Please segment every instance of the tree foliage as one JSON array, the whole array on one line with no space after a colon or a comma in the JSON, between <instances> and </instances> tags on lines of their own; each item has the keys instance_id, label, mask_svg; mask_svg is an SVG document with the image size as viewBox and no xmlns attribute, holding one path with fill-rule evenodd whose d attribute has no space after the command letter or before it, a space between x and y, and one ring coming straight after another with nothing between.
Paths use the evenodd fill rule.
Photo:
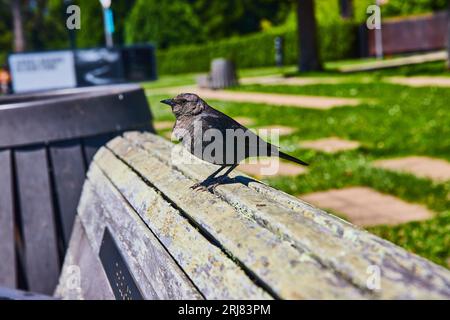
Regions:
<instances>
[{"instance_id":1,"label":"tree foliage","mask_svg":"<svg viewBox=\"0 0 450 320\"><path fill-rule=\"evenodd\" d=\"M131 12L126 21L125 31L127 43L155 42L161 48L165 48L171 45L185 44L198 42L204 39L203 31L199 17L194 12L187 0L137 0Z\"/></svg>"},{"instance_id":2,"label":"tree foliage","mask_svg":"<svg viewBox=\"0 0 450 320\"><path fill-rule=\"evenodd\" d=\"M9 8L9 1L4 0L0 0L0 66L5 62L6 54L12 50L12 43L13 39L12 34L12 28L11 21L9 13L10 9Z\"/></svg>"},{"instance_id":3,"label":"tree foliage","mask_svg":"<svg viewBox=\"0 0 450 320\"><path fill-rule=\"evenodd\" d=\"M292 0L229 0L225 1L221 0L190 0L195 11L202 21L202 25L208 38L213 39L222 38L256 32L261 30L262 22L265 21L273 25L279 24L283 22L291 9L292 5Z\"/></svg>"},{"instance_id":4,"label":"tree foliage","mask_svg":"<svg viewBox=\"0 0 450 320\"><path fill-rule=\"evenodd\" d=\"M289 30L296 28L296 19L293 5L296 0L112 0L116 29L114 36L115 44L143 42L154 42L161 48L167 48L179 45L207 42L253 33L263 30L272 33ZM27 50L41 50L69 48L68 33L65 25L64 0L20 0L22 6L23 24ZM73 0L81 9L81 30L76 32L78 47L92 47L104 45L104 32L102 10L99 0ZM448 0L389 0L382 8L383 17L425 13L446 8ZM11 51L13 38L10 0L0 0L0 63L4 62L4 57ZM327 26L339 24L343 21L339 14L338 0L315 0L317 21L320 26ZM367 6L375 2L372 0L353 0L354 14L353 23L363 23L367 17L366 10Z\"/></svg>"}]
</instances>

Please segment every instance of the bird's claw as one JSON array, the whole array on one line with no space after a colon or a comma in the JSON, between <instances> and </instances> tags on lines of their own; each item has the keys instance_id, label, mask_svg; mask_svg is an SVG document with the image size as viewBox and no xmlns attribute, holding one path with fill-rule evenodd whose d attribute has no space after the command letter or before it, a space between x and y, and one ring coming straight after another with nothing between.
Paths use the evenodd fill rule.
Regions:
<instances>
[{"instance_id":1,"label":"bird's claw","mask_svg":"<svg viewBox=\"0 0 450 320\"><path fill-rule=\"evenodd\" d=\"M197 183L193 185L189 188L196 191L205 191L207 189L205 185L202 183Z\"/></svg>"},{"instance_id":2,"label":"bird's claw","mask_svg":"<svg viewBox=\"0 0 450 320\"><path fill-rule=\"evenodd\" d=\"M214 192L216 188L221 184L219 183L214 183L212 184L207 186L206 189L211 192Z\"/></svg>"},{"instance_id":3,"label":"bird's claw","mask_svg":"<svg viewBox=\"0 0 450 320\"><path fill-rule=\"evenodd\" d=\"M214 192L217 187L221 184L222 179L219 179L213 183L208 183L204 181L199 183L197 183L190 187L192 189L196 191L200 191L204 192L205 191Z\"/></svg>"}]
</instances>

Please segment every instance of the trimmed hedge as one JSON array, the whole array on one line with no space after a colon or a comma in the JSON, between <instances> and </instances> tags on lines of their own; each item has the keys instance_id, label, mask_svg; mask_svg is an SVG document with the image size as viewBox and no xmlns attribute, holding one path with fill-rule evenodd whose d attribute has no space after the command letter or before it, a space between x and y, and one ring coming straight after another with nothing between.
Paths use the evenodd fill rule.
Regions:
<instances>
[{"instance_id":1,"label":"trimmed hedge","mask_svg":"<svg viewBox=\"0 0 450 320\"><path fill-rule=\"evenodd\" d=\"M213 58L224 57L233 60L238 68L249 68L256 67L271 66L275 64L275 57L274 40L276 36L283 36L284 40L284 58L285 64L295 64L297 60L297 34L295 30L286 30L288 31L266 32L240 37L236 37L200 45L190 45L174 47L164 50L158 50L157 56L158 68L159 74L169 74L199 72L207 72L210 67L210 63ZM342 23L332 25L319 27L319 41L321 56L324 61L336 60L353 57L356 51L357 27L351 23Z\"/></svg>"}]
</instances>

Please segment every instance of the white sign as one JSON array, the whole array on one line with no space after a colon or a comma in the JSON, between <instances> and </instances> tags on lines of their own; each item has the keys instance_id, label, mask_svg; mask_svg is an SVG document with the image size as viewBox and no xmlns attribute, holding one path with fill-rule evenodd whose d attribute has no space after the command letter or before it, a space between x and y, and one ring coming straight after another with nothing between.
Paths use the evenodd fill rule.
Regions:
<instances>
[{"instance_id":1,"label":"white sign","mask_svg":"<svg viewBox=\"0 0 450 320\"><path fill-rule=\"evenodd\" d=\"M35 91L55 89L70 88L76 87L77 83L76 79L74 55L72 51L57 51L53 52L27 53L9 55L9 62L14 93Z\"/></svg>"}]
</instances>

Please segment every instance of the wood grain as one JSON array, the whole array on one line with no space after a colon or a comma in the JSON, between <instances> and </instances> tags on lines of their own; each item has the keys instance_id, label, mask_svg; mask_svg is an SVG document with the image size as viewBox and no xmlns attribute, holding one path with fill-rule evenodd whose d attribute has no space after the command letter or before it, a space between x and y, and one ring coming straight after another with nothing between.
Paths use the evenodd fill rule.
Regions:
<instances>
[{"instance_id":1,"label":"wood grain","mask_svg":"<svg viewBox=\"0 0 450 320\"><path fill-rule=\"evenodd\" d=\"M74 227L70 242L70 249L66 255L64 265L55 294L56 297L72 300L90 299L107 300L114 300L115 298L98 256L94 251L90 244L85 231L78 217L74 223Z\"/></svg>"},{"instance_id":2,"label":"wood grain","mask_svg":"<svg viewBox=\"0 0 450 320\"><path fill-rule=\"evenodd\" d=\"M63 240L66 247L68 244L72 230L77 207L85 177L85 166L81 146L79 141L72 141L52 144L49 149L53 172L53 178L58 208L59 218L62 226Z\"/></svg>"},{"instance_id":3,"label":"wood grain","mask_svg":"<svg viewBox=\"0 0 450 320\"><path fill-rule=\"evenodd\" d=\"M267 299L271 296L254 284L244 272L226 255L222 251L200 234L196 228L174 208L155 190L149 186L111 153L104 148L96 158L95 164L91 169L89 177L91 182L96 185L96 190L102 190L102 194L107 192L108 183L96 169L97 164L114 185L133 207L139 215L184 271L207 299Z\"/></svg>"},{"instance_id":4,"label":"wood grain","mask_svg":"<svg viewBox=\"0 0 450 320\"><path fill-rule=\"evenodd\" d=\"M14 220L13 191L12 160L11 153L9 150L0 151L0 256L2 260L0 264L0 286L4 286L12 288L16 288L16 262L14 243Z\"/></svg>"}]
</instances>

